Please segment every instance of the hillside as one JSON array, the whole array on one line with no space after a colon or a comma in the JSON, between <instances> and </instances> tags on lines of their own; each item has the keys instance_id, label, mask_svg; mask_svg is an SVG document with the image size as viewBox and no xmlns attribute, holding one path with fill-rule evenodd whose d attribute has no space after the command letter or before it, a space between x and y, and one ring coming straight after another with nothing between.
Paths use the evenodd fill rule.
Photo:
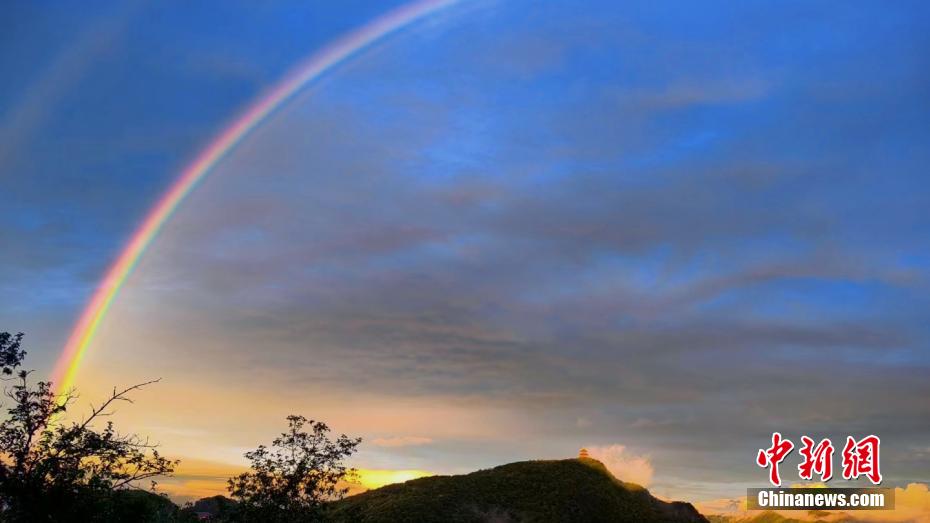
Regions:
<instances>
[{"instance_id":1,"label":"hillside","mask_svg":"<svg viewBox=\"0 0 930 523\"><path fill-rule=\"evenodd\" d=\"M851 521L851 518L841 515L830 515L829 513L812 511L806 513L806 518L801 519L783 516L773 511L767 511L752 515L728 516L716 515L708 516L710 523L842 523L846 521ZM829 516L829 519L810 519L819 516ZM805 514L803 511L798 514Z\"/></svg>"},{"instance_id":2,"label":"hillside","mask_svg":"<svg viewBox=\"0 0 930 523\"><path fill-rule=\"evenodd\" d=\"M650 523L655 522L707 522L690 504L679 502L667 503L654 498L644 487L620 481L613 477L601 463L592 459L568 459L555 461L532 461L513 463L465 475L428 477L387 486L343 499L332 504L328 512L329 520L337 522L493 522L498 523L521 522L565 522L569 521Z\"/></svg>"}]
</instances>

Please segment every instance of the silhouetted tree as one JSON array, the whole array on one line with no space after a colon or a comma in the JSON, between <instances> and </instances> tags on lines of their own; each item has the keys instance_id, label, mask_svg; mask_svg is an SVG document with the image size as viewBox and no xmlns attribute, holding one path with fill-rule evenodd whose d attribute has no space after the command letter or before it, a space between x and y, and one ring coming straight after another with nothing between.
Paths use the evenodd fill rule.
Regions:
<instances>
[{"instance_id":1,"label":"silhouetted tree","mask_svg":"<svg viewBox=\"0 0 930 523\"><path fill-rule=\"evenodd\" d=\"M13 335L7 332L0 332L0 367L4 376L9 376L13 374L14 369L20 366L25 355L25 351L21 348L21 344L24 334L20 333Z\"/></svg>"},{"instance_id":2,"label":"silhouetted tree","mask_svg":"<svg viewBox=\"0 0 930 523\"><path fill-rule=\"evenodd\" d=\"M324 503L341 498L349 491L344 482L355 475L355 470L345 467L343 460L355 452L362 439L349 438L344 434L333 440L328 437L330 430L326 424L300 416L292 415L287 418L290 429L272 442L271 448L262 445L244 456L251 461L250 470L229 480L228 490L237 501L236 518L241 521L285 522L322 520Z\"/></svg>"},{"instance_id":3,"label":"silhouetted tree","mask_svg":"<svg viewBox=\"0 0 930 523\"><path fill-rule=\"evenodd\" d=\"M134 435L121 435L109 421L101 430L94 427L95 422L111 414L110 408L120 402L131 402L127 394L153 382L135 385L122 390L115 390L99 407L91 407L91 412L82 421L65 422L63 416L77 397L72 390L58 396L53 392L51 383L41 381L34 385L29 382L31 371L19 370L26 352L21 347L23 334L0 333L0 373L15 384L5 389L6 396L12 401L0 426L0 520L7 521L107 521L119 520L113 512L125 498L122 491L137 487L139 481L171 473L177 463L161 456L149 442ZM136 517L133 521L146 521L146 517Z\"/></svg>"}]
</instances>

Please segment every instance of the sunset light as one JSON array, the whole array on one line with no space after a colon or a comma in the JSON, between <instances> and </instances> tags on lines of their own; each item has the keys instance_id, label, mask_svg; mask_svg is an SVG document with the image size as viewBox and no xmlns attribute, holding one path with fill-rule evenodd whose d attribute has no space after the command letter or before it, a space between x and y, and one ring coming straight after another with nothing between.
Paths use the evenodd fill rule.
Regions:
<instances>
[{"instance_id":1,"label":"sunset light","mask_svg":"<svg viewBox=\"0 0 930 523\"><path fill-rule=\"evenodd\" d=\"M126 1L50 2L11 0L0 7L0 370L4 395L0 433L0 522L321 522L930 523L930 30L930 4L917 1L723 1L352 0L347 2Z\"/></svg>"}]
</instances>

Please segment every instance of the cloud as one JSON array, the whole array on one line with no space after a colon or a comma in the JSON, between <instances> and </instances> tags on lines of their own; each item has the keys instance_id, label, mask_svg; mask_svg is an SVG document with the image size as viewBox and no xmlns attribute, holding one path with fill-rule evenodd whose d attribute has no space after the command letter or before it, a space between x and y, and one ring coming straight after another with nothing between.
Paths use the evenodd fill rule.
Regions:
<instances>
[{"instance_id":1,"label":"cloud","mask_svg":"<svg viewBox=\"0 0 930 523\"><path fill-rule=\"evenodd\" d=\"M170 476L157 478L157 490L169 495L176 502L181 504L202 498L218 495L228 495L227 486L227 479L243 472L248 467L197 459L182 459L174 474Z\"/></svg>"},{"instance_id":2,"label":"cloud","mask_svg":"<svg viewBox=\"0 0 930 523\"><path fill-rule=\"evenodd\" d=\"M918 523L926 523L930 522L930 489L926 483L910 483L904 488L899 487L895 489L895 505L894 516L902 518L897 521L902 521L909 520ZM875 519L871 521L883 521L880 519ZM892 518L887 521L896 521Z\"/></svg>"},{"instance_id":3,"label":"cloud","mask_svg":"<svg viewBox=\"0 0 930 523\"><path fill-rule=\"evenodd\" d=\"M637 455L629 453L625 445L615 444L606 446L592 446L587 448L591 457L602 462L615 477L623 481L635 483L647 487L651 484L654 472L653 467L648 456Z\"/></svg>"},{"instance_id":4,"label":"cloud","mask_svg":"<svg viewBox=\"0 0 930 523\"><path fill-rule=\"evenodd\" d=\"M417 436L396 436L394 437L382 437L373 439L372 444L381 447L395 447L418 446L427 445L433 442L432 438Z\"/></svg>"},{"instance_id":5,"label":"cloud","mask_svg":"<svg viewBox=\"0 0 930 523\"><path fill-rule=\"evenodd\" d=\"M384 468L460 469L547 454L562 439L623 442L651 451L648 459L621 452L620 478L654 469L695 486L713 476L736 482L760 477L751 457L772 431L839 435L881 431L884 458L901 478L926 479L930 455L910 455L908 448L925 445L930 409L927 378L927 195L923 152L925 107L904 102L923 99L925 66L888 46L913 44L907 30L878 38L845 19L830 29L836 41L824 42L774 8L759 17L772 22L719 26L744 14L687 13L687 24L700 22L707 31L684 31L647 5L637 9L549 7L543 23L508 3L482 31L453 30L433 45L422 35L400 36L337 72L259 128L203 181L153 243L112 309L85 364L97 370L93 384L139 372L165 376L157 426L169 428L191 419L205 435L195 440L164 431L154 437L186 449L245 448L274 434L270 413L305 412L368 440L388 433L437 439L422 447L374 445ZM541 57L516 74L501 72L499 34L515 34L503 63L539 52ZM822 98L823 82L851 86L838 97ZM862 54L852 52L836 42L860 42ZM786 53L783 41L815 53ZM888 22L896 7L869 15ZM46 234L42 242L59 243L59 235Z\"/></svg>"}]
</instances>

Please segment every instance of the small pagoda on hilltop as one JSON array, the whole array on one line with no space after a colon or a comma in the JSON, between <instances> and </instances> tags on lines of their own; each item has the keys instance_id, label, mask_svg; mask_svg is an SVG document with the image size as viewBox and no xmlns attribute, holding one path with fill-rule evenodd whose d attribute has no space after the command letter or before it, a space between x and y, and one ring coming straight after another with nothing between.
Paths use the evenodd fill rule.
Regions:
<instances>
[{"instance_id":1,"label":"small pagoda on hilltop","mask_svg":"<svg viewBox=\"0 0 930 523\"><path fill-rule=\"evenodd\" d=\"M590 459L590 457L587 449L585 448L581 448L578 455L578 459Z\"/></svg>"}]
</instances>

